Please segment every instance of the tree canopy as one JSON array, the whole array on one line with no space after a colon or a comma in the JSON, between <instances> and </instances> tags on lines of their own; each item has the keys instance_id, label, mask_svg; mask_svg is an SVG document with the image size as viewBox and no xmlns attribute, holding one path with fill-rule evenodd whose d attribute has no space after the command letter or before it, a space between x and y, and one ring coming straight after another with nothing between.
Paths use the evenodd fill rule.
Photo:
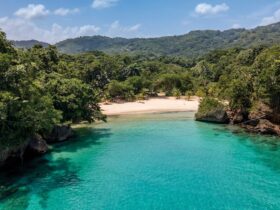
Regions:
<instances>
[{"instance_id":1,"label":"tree canopy","mask_svg":"<svg viewBox=\"0 0 280 210\"><path fill-rule=\"evenodd\" d=\"M202 97L207 97L209 103L214 101L228 101L230 110L250 110L254 103L260 101L267 104L277 112L280 113L280 45L275 45L270 47L261 45L248 48L235 47L227 49L217 49L203 56L192 58L173 56L163 56L151 54L139 55L108 55L102 52L95 51L73 55L69 55L58 52L57 48L53 46L44 46L36 45L29 49L15 49L11 42L7 41L5 33L0 32L0 141L1 145L11 145L22 142L35 133L43 133L49 131L55 124L85 121L92 122L105 119L98 104L103 100L133 100L162 92L169 96L173 95L178 98L185 94L189 99L192 93ZM188 36L199 36L199 32L193 32ZM231 36L233 32L227 32Z\"/></svg>"}]
</instances>

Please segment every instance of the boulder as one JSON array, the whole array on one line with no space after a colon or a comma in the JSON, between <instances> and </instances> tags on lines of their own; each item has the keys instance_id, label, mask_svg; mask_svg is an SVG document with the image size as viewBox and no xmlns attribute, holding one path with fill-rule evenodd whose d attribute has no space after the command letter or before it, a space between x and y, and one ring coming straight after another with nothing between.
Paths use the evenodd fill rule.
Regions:
<instances>
[{"instance_id":1,"label":"boulder","mask_svg":"<svg viewBox=\"0 0 280 210\"><path fill-rule=\"evenodd\" d=\"M45 140L38 134L35 134L30 140L28 146L28 151L32 152L31 153L40 155L41 154L45 154L48 150L49 149L47 144Z\"/></svg>"},{"instance_id":2,"label":"boulder","mask_svg":"<svg viewBox=\"0 0 280 210\"><path fill-rule=\"evenodd\" d=\"M238 112L234 115L233 120L233 124L238 124L243 122L245 118L244 117L243 113L242 112Z\"/></svg>"},{"instance_id":3,"label":"boulder","mask_svg":"<svg viewBox=\"0 0 280 210\"><path fill-rule=\"evenodd\" d=\"M273 110L267 105L261 102L258 102L253 108L251 112L250 112L248 116L248 120L254 121L258 121L257 122L261 119L266 119L271 120L271 118L273 115Z\"/></svg>"},{"instance_id":4,"label":"boulder","mask_svg":"<svg viewBox=\"0 0 280 210\"><path fill-rule=\"evenodd\" d=\"M60 126L55 126L52 130L48 135L44 135L44 139L49 143L53 143L65 141L72 137L73 137L74 133L72 127L71 129L70 125L62 125Z\"/></svg>"},{"instance_id":5,"label":"boulder","mask_svg":"<svg viewBox=\"0 0 280 210\"><path fill-rule=\"evenodd\" d=\"M263 119L262 118L259 122L259 124L255 127L256 131L262 134L269 134L276 135L274 134L278 135L280 134L280 130L279 126L274 124L267 120Z\"/></svg>"},{"instance_id":6,"label":"boulder","mask_svg":"<svg viewBox=\"0 0 280 210\"><path fill-rule=\"evenodd\" d=\"M231 124L239 124L245 121L245 119L246 121L248 117L248 113L241 110L236 110L238 111L234 111L228 112L229 119L230 117Z\"/></svg>"},{"instance_id":7,"label":"boulder","mask_svg":"<svg viewBox=\"0 0 280 210\"><path fill-rule=\"evenodd\" d=\"M23 158L24 156L30 158L31 158L38 155L44 154L49 151L48 143L54 143L67 140L73 136L73 131L70 126L64 125L60 126L55 126L51 132L50 134L41 136L42 135L36 134L32 137L20 145L15 146L11 147L3 148L0 151L0 167L12 165L10 166L13 166L18 163L22 163Z\"/></svg>"},{"instance_id":8,"label":"boulder","mask_svg":"<svg viewBox=\"0 0 280 210\"><path fill-rule=\"evenodd\" d=\"M215 109L217 110L212 110L206 113L200 114L202 113L197 113L195 116L195 117L197 121L208 122L216 123L225 124L229 123L229 119L228 115L226 111L222 109Z\"/></svg>"},{"instance_id":9,"label":"boulder","mask_svg":"<svg viewBox=\"0 0 280 210\"><path fill-rule=\"evenodd\" d=\"M22 159L25 151L28 145L28 141L26 141L20 145L17 145L12 147L8 147L1 150L0 151L0 167L4 166L7 162L11 162L12 163L17 162L17 161Z\"/></svg>"},{"instance_id":10,"label":"boulder","mask_svg":"<svg viewBox=\"0 0 280 210\"><path fill-rule=\"evenodd\" d=\"M257 122L259 123L255 126L249 125L244 125L244 126L248 131L256 133L264 134L275 135L279 135L280 137L280 126L272 123L268 120L264 119L261 119Z\"/></svg>"}]
</instances>

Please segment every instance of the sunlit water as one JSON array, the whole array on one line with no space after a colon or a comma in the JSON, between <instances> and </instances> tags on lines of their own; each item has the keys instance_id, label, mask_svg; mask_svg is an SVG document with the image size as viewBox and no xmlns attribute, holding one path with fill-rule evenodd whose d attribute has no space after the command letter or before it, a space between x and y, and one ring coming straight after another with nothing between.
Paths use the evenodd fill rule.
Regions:
<instances>
[{"instance_id":1,"label":"sunlit water","mask_svg":"<svg viewBox=\"0 0 280 210\"><path fill-rule=\"evenodd\" d=\"M131 210L158 209L280 209L280 145L276 137L263 137L241 133L236 133L236 128L226 126L207 124L193 121L193 113L175 113L171 114L162 114L131 116L116 118L111 118L107 124L97 124L90 128L77 130L80 136L72 141L56 145L51 153L35 160L16 171L7 173L1 172L0 179L0 185L5 186L0 189L0 209L9 210L14 209L19 210L23 209L34 210L46 209L55 210L112 210L127 209Z\"/></svg>"}]
</instances>

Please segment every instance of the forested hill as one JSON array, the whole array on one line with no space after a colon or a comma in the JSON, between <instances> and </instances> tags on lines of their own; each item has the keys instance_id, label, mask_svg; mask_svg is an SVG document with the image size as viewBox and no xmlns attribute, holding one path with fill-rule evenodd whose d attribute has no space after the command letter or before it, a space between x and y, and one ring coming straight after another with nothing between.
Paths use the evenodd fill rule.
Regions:
<instances>
[{"instance_id":1,"label":"forested hill","mask_svg":"<svg viewBox=\"0 0 280 210\"><path fill-rule=\"evenodd\" d=\"M29 49L36 45L40 45L44 47L50 46L48 45L50 44L43 42L38 41L36 40L27 40L25 41L12 41L13 45L17 48L22 48Z\"/></svg>"},{"instance_id":2,"label":"forested hill","mask_svg":"<svg viewBox=\"0 0 280 210\"><path fill-rule=\"evenodd\" d=\"M252 47L258 45L271 45L280 43L280 23L259 27L250 30L242 29L234 29L223 31L208 30L198 31L193 31L185 35L154 38L137 38L133 39L117 38L112 38L100 36L85 37L81 37L73 39L69 39L58 43L56 45L61 52L73 54L73 53L77 53L97 50L112 54L117 53L126 53L130 54L139 53L151 53L161 55L169 55L173 56L176 55L193 57L198 55L202 55L216 49L224 49L234 47Z\"/></svg>"}]
</instances>

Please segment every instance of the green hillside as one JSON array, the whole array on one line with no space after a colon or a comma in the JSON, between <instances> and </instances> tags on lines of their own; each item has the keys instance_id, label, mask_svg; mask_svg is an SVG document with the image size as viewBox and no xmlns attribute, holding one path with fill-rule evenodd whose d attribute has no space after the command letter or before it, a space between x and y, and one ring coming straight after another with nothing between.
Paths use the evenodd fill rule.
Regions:
<instances>
[{"instance_id":1,"label":"green hillside","mask_svg":"<svg viewBox=\"0 0 280 210\"><path fill-rule=\"evenodd\" d=\"M118 38L112 38L100 36L85 37L81 37L73 39L68 39L58 43L56 45L61 52L71 54L83 52L99 50L111 54L121 53L136 54L151 53L160 55L183 56L188 56L192 57L204 54L216 49L238 47L252 47L258 45L272 45L276 43L280 43L280 23L259 27L250 30L242 29L233 29L224 31L210 30L193 31L185 35L154 38L136 38L132 39Z\"/></svg>"},{"instance_id":2,"label":"green hillside","mask_svg":"<svg viewBox=\"0 0 280 210\"><path fill-rule=\"evenodd\" d=\"M13 43L14 47L19 48L29 49L36 45L43 45L41 46L45 47L49 46L49 44L44 42L42 42L35 40L27 40L23 41L12 41L12 45Z\"/></svg>"}]
</instances>

